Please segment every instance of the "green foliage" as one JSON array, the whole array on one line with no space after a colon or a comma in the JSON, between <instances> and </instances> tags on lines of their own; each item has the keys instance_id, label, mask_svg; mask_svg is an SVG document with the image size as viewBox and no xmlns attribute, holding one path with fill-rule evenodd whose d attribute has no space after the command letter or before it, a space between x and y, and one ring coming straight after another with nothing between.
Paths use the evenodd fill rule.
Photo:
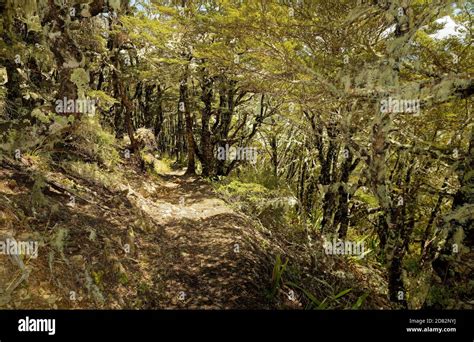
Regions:
<instances>
[{"instance_id":1,"label":"green foliage","mask_svg":"<svg viewBox=\"0 0 474 342\"><path fill-rule=\"evenodd\" d=\"M218 189L227 192L233 196L251 197L259 194L262 195L268 193L268 189L263 186L263 185L255 183L245 183L237 180L233 180L229 183L218 186Z\"/></svg>"},{"instance_id":2,"label":"green foliage","mask_svg":"<svg viewBox=\"0 0 474 342\"><path fill-rule=\"evenodd\" d=\"M326 307L326 299L322 301L320 301L309 291L300 286L295 283L291 282L287 282L287 285L293 287L302 291L304 295L308 298L309 301L309 305L305 308L308 309L314 308L321 309L325 309Z\"/></svg>"},{"instance_id":3,"label":"green foliage","mask_svg":"<svg viewBox=\"0 0 474 342\"><path fill-rule=\"evenodd\" d=\"M357 309L361 308L365 301L368 296L368 293L365 293L359 297L352 307L352 309Z\"/></svg>"},{"instance_id":4,"label":"green foliage","mask_svg":"<svg viewBox=\"0 0 474 342\"><path fill-rule=\"evenodd\" d=\"M83 117L78 126L74 131L71 136L69 144L77 152L82 156L85 156L101 164L108 168L113 168L119 162L120 157L116 149L116 143L114 135L108 132L102 128L95 118Z\"/></svg>"},{"instance_id":5,"label":"green foliage","mask_svg":"<svg viewBox=\"0 0 474 342\"><path fill-rule=\"evenodd\" d=\"M106 92L98 90L90 90L87 92L87 96L91 99L96 99L97 103L97 107L102 111L106 111L110 110L112 106L119 103L119 101L115 98L106 93Z\"/></svg>"},{"instance_id":6,"label":"green foliage","mask_svg":"<svg viewBox=\"0 0 474 342\"><path fill-rule=\"evenodd\" d=\"M272 273L271 285L270 298L274 298L280 288L282 284L282 277L286 269L288 263L288 259L286 259L285 263L282 263L282 261L280 255L277 255L276 258Z\"/></svg>"},{"instance_id":7,"label":"green foliage","mask_svg":"<svg viewBox=\"0 0 474 342\"><path fill-rule=\"evenodd\" d=\"M305 309L315 309L319 310L330 309L332 305L337 305L338 301L347 294L353 290L351 288L343 290L333 296L329 296L325 298L321 301L316 298L316 296L309 291L305 289L301 286L293 282L290 281L285 283L287 285L301 291L309 301ZM359 308L364 302L368 295L369 294L363 294L354 304L351 308L355 309Z\"/></svg>"},{"instance_id":8,"label":"green foliage","mask_svg":"<svg viewBox=\"0 0 474 342\"><path fill-rule=\"evenodd\" d=\"M0 151L12 158L17 148L22 154L28 152L26 151L31 151L34 146L42 140L41 136L39 133L40 129L35 126L29 127L25 125L24 128L13 128L8 130L3 133L0 137L3 143L0 144Z\"/></svg>"},{"instance_id":9,"label":"green foliage","mask_svg":"<svg viewBox=\"0 0 474 342\"><path fill-rule=\"evenodd\" d=\"M32 208L39 208L44 206L48 203L44 195L43 194L43 189L44 189L46 185L45 181L44 176L38 173L34 176L34 184L31 191L31 204Z\"/></svg>"},{"instance_id":10,"label":"green foliage","mask_svg":"<svg viewBox=\"0 0 474 342\"><path fill-rule=\"evenodd\" d=\"M275 190L281 188L281 182L279 178L271 173L271 171L266 168L259 168L255 169L255 168L248 167L243 169L237 176L238 180L243 183L250 183L257 184L261 185L270 190Z\"/></svg>"},{"instance_id":11,"label":"green foliage","mask_svg":"<svg viewBox=\"0 0 474 342\"><path fill-rule=\"evenodd\" d=\"M358 189L354 195L354 197L360 200L365 203L366 203L371 207L376 207L378 206L378 202L377 198L369 193L365 192L361 189Z\"/></svg>"},{"instance_id":12,"label":"green foliage","mask_svg":"<svg viewBox=\"0 0 474 342\"><path fill-rule=\"evenodd\" d=\"M265 227L273 229L280 229L286 227L290 221L294 221L296 199L291 196L283 196L287 193L279 190L270 190L262 185L257 183L246 183L232 178L221 182L215 185L216 190L232 203L247 214L259 220ZM294 225L292 228L295 229Z\"/></svg>"},{"instance_id":13,"label":"green foliage","mask_svg":"<svg viewBox=\"0 0 474 342\"><path fill-rule=\"evenodd\" d=\"M97 272L93 271L91 273L93 279L95 284L98 286L102 286L102 279L104 274L105 273L101 270Z\"/></svg>"},{"instance_id":14,"label":"green foliage","mask_svg":"<svg viewBox=\"0 0 474 342\"><path fill-rule=\"evenodd\" d=\"M57 251L62 254L64 253L64 248L67 242L67 239L69 235L69 229L60 227L55 232L52 238L51 243L52 247Z\"/></svg>"},{"instance_id":15,"label":"green foliage","mask_svg":"<svg viewBox=\"0 0 474 342\"><path fill-rule=\"evenodd\" d=\"M81 161L66 161L61 164L65 169L73 175L77 175L79 177L99 186L103 186L110 189L116 189L118 185L122 183L122 179L121 174L117 171L107 171L102 168L96 163L85 163Z\"/></svg>"}]
</instances>

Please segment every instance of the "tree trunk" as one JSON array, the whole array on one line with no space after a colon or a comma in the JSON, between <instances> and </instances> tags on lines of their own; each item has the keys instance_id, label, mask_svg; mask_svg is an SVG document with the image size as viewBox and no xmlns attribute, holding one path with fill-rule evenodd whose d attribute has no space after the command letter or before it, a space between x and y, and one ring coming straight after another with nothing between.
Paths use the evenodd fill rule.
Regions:
<instances>
[{"instance_id":1,"label":"tree trunk","mask_svg":"<svg viewBox=\"0 0 474 342\"><path fill-rule=\"evenodd\" d=\"M180 101L182 104L180 110L184 109L185 118L186 132L187 162L187 166L186 175L196 175L195 164L195 145L193 133L193 121L190 110L188 95L187 77L185 77L180 84Z\"/></svg>"},{"instance_id":2,"label":"tree trunk","mask_svg":"<svg viewBox=\"0 0 474 342\"><path fill-rule=\"evenodd\" d=\"M201 130L201 141L200 141L202 157L201 164L202 162L202 175L207 177L213 174L214 170L214 165L213 146L211 142L211 133L209 128L209 124L212 113L212 100L213 94L212 90L213 80L206 75L204 75L201 84L202 92L201 99L204 104L201 121L202 125Z\"/></svg>"}]
</instances>

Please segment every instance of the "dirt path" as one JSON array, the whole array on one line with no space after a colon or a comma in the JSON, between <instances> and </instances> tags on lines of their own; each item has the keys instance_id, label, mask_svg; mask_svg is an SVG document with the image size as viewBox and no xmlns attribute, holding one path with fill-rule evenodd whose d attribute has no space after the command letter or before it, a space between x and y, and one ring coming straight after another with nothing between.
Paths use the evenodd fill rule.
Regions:
<instances>
[{"instance_id":1,"label":"dirt path","mask_svg":"<svg viewBox=\"0 0 474 342\"><path fill-rule=\"evenodd\" d=\"M213 308L268 308L266 295L271 275L270 259L263 251L268 243L265 237L252 226L252 222L243 216L234 212L227 204L215 196L207 182L178 173L164 176L165 183L159 186L142 183L139 188L145 188L149 195L148 198L136 193L129 194L128 198L138 206L160 226L158 233L143 234L136 240L142 272L149 269L154 276L155 294L154 302L148 304L152 307L208 309Z\"/></svg>"},{"instance_id":2,"label":"dirt path","mask_svg":"<svg viewBox=\"0 0 474 342\"><path fill-rule=\"evenodd\" d=\"M0 305L12 308L170 308L211 309L266 308L270 306L266 295L271 277L271 258L265 250L270 244L249 219L235 212L213 192L209 184L202 180L183 176L183 172L175 172L159 177L147 175L127 167L118 186L111 189L102 188L64 173L51 172L47 178L61 184L70 184L74 179L76 192L81 194L74 205L68 204L68 193L60 193L44 189L48 205L42 208L42 215L35 215L29 205L32 183L12 170L4 170L0 180L2 199L0 207L3 216L9 214L9 234L25 239L39 238L43 241L38 258L28 260L29 277L12 295L12 299ZM14 213L21 206L22 213L33 216L28 222L20 225ZM0 289L6 287L16 270L12 268L1 283Z\"/></svg>"},{"instance_id":3,"label":"dirt path","mask_svg":"<svg viewBox=\"0 0 474 342\"><path fill-rule=\"evenodd\" d=\"M32 171L22 165L8 166L0 170L0 236L11 236L20 241L39 241L38 258L23 259L29 277L17 285L11 295L4 293L22 273L5 255L0 255L0 308L31 309L107 308L112 309L236 309L301 308L299 299L290 302L287 298L289 288L281 289L278 298L268 299L275 256L281 255L289 257L293 266L292 278L319 298L327 298L347 288L353 289L345 298L350 305L365 293L370 293L370 308L389 307L386 298L385 280L372 268L366 268L341 258L329 258L320 252L313 265L303 244L290 244L275 232L270 233L242 214L235 211L214 193L210 184L200 178L186 177L181 170L159 177L144 173L128 165L123 165L115 181L107 184L72 174L60 169L45 174L40 197L31 175ZM71 194L77 196L76 201L71 205ZM37 197L42 198L41 203L33 202Z\"/></svg>"}]
</instances>

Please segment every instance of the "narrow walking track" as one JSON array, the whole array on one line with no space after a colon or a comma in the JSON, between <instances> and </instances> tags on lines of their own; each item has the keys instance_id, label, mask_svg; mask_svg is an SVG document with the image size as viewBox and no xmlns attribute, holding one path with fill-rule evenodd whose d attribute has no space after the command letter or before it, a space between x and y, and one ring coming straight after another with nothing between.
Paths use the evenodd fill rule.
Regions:
<instances>
[{"instance_id":1,"label":"narrow walking track","mask_svg":"<svg viewBox=\"0 0 474 342\"><path fill-rule=\"evenodd\" d=\"M270 308L271 304L267 297L272 268L271 244L250 219L233 211L225 202L217 197L208 183L198 178L187 177L181 172L174 172L160 177L152 176L127 168L123 178L111 188L103 188L67 174L52 172L47 175L49 184L70 184L74 181L77 200L73 206L67 203L68 192L61 193L44 190L49 203L43 216L36 216L23 225L11 214L11 223L7 233L27 240L41 235L44 242L37 259L28 259L27 266L31 273L19 289L0 305L11 308L139 308L162 309L180 308L195 309L219 309ZM5 198L0 204L4 216L13 213L17 205L24 204L23 212L28 212L32 184L25 175L13 168L0 171L0 192ZM0 279L0 288L6 287L16 271L13 268ZM61 209L49 213L53 205Z\"/></svg>"},{"instance_id":2,"label":"narrow walking track","mask_svg":"<svg viewBox=\"0 0 474 342\"><path fill-rule=\"evenodd\" d=\"M216 197L207 183L199 179L178 174L164 175L164 186L148 189L152 194L146 199L136 193L127 195L160 227L158 233L145 234L137 243L140 250L140 263L143 267L154 270L150 273L156 277L153 282L161 287L154 291L157 296L150 305L159 307L200 309L223 308L265 308L269 305L266 296L271 275L271 259L264 251L271 244L249 219L235 212L222 200Z\"/></svg>"},{"instance_id":3,"label":"narrow walking track","mask_svg":"<svg viewBox=\"0 0 474 342\"><path fill-rule=\"evenodd\" d=\"M286 290L281 289L281 300L269 299L273 266L277 255L291 257L293 265L297 265L298 282L320 298L328 298L333 294L351 287L354 296L347 301L353 304L363 293L369 293L370 308L390 307L386 300L386 282L374 268L366 268L340 258L329 258L320 252L313 266L307 257L308 249L300 245L287 246L281 236L267 230L219 198L208 182L200 178L184 176L182 170L157 177L127 165L106 184L60 170L44 173L42 194L45 205L32 206L35 170L9 161L0 171L0 236L10 236L19 241L39 241L38 258L25 258L24 263L28 276L16 285L15 280L23 271L4 256L0 256L0 308L66 309L71 308L147 309L238 309L301 308L300 302L286 300ZM8 294L2 293L1 289L9 288L14 283L15 290ZM72 195L76 196L74 203L69 202Z\"/></svg>"}]
</instances>

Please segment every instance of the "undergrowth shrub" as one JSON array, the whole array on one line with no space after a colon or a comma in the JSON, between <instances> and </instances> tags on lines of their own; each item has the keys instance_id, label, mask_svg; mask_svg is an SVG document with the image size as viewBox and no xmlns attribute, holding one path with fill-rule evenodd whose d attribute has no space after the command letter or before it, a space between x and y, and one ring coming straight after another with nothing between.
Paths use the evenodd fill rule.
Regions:
<instances>
[{"instance_id":1,"label":"undergrowth shrub","mask_svg":"<svg viewBox=\"0 0 474 342\"><path fill-rule=\"evenodd\" d=\"M139 128L135 133L134 137L136 141L138 149L141 151L150 152L156 149L156 139L154 134L152 130L145 128Z\"/></svg>"},{"instance_id":2,"label":"undergrowth shrub","mask_svg":"<svg viewBox=\"0 0 474 342\"><path fill-rule=\"evenodd\" d=\"M32 152L34 148L37 144L41 142L41 131L38 127L34 126L29 127L25 125L25 127L10 127L4 132L0 136L0 153L8 156L12 158L15 156L15 151L20 151L22 155L27 152Z\"/></svg>"},{"instance_id":3,"label":"undergrowth shrub","mask_svg":"<svg viewBox=\"0 0 474 342\"><path fill-rule=\"evenodd\" d=\"M91 160L105 166L105 167L110 168L114 166L119 162L120 158L119 154L115 148L116 144L115 138L113 134L108 132L102 128L96 118L92 117L83 117L79 123L78 126L67 140L67 145L72 147L77 152L81 155L85 156Z\"/></svg>"},{"instance_id":4,"label":"undergrowth shrub","mask_svg":"<svg viewBox=\"0 0 474 342\"><path fill-rule=\"evenodd\" d=\"M121 174L116 171L107 171L102 168L96 163L87 163L80 161L64 161L62 164L63 168L73 175L77 176L88 181L89 182L94 184L103 186L108 189L117 190L122 181Z\"/></svg>"},{"instance_id":5,"label":"undergrowth shrub","mask_svg":"<svg viewBox=\"0 0 474 342\"><path fill-rule=\"evenodd\" d=\"M216 186L216 190L229 200L239 206L239 209L243 211L248 215L259 219L264 226L268 228L280 228L289 224L293 216L296 199L280 190L271 190L260 184L243 182L239 180L233 180L223 181Z\"/></svg>"},{"instance_id":6,"label":"undergrowth shrub","mask_svg":"<svg viewBox=\"0 0 474 342\"><path fill-rule=\"evenodd\" d=\"M278 177L274 175L270 169L266 167L263 168L247 167L239 169L237 177L239 181L246 183L254 183L263 185L266 189L275 190L282 187L281 182Z\"/></svg>"}]
</instances>

